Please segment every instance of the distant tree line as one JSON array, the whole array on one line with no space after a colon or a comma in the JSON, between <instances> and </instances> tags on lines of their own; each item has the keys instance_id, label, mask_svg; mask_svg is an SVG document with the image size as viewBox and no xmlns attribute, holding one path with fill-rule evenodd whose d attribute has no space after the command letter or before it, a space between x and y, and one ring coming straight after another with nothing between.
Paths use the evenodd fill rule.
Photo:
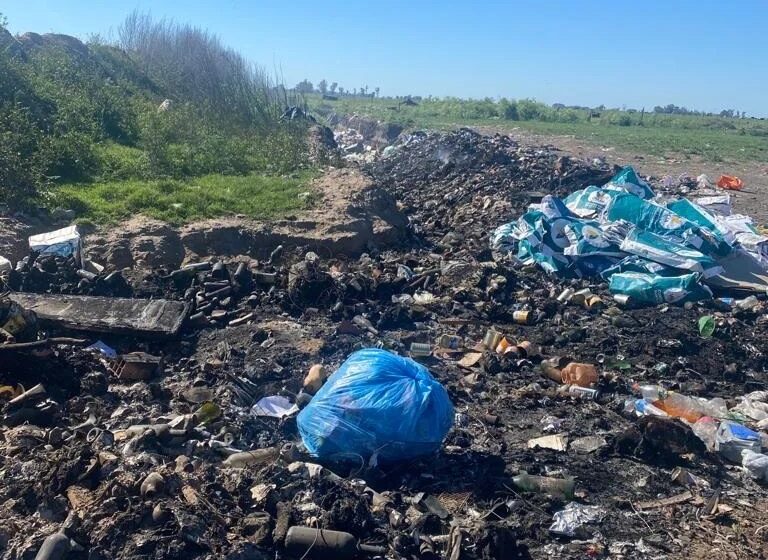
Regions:
<instances>
[{"instance_id":1,"label":"distant tree line","mask_svg":"<svg viewBox=\"0 0 768 560\"><path fill-rule=\"evenodd\" d=\"M659 114L678 114L685 115L708 116L717 116L731 118L746 118L746 112L733 109L725 109L716 114L716 113L691 110L685 107L680 107L673 104L669 104L665 106L655 106L652 112Z\"/></svg>"},{"instance_id":2,"label":"distant tree line","mask_svg":"<svg viewBox=\"0 0 768 560\"><path fill-rule=\"evenodd\" d=\"M325 96L344 97L352 96L357 97L367 97L374 98L380 96L380 88L376 87L371 90L368 85L364 85L359 88L349 89L339 85L337 81L329 84L327 80L323 79L315 87L313 83L306 78L293 87L295 92L301 94L307 94L318 93Z\"/></svg>"}]
</instances>

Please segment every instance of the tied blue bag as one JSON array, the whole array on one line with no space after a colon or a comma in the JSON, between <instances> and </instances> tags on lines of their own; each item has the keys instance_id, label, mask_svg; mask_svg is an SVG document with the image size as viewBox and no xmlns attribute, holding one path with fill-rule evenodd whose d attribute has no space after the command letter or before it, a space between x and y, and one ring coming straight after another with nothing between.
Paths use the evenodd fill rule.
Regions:
<instances>
[{"instance_id":1,"label":"tied blue bag","mask_svg":"<svg viewBox=\"0 0 768 560\"><path fill-rule=\"evenodd\" d=\"M353 353L331 376L297 417L298 428L305 446L312 456L328 459L359 455L366 460L375 455L378 461L399 461L429 454L438 451L453 423L454 411L445 388L433 378L425 367L410 359L379 349L365 349Z\"/></svg>"}]
</instances>

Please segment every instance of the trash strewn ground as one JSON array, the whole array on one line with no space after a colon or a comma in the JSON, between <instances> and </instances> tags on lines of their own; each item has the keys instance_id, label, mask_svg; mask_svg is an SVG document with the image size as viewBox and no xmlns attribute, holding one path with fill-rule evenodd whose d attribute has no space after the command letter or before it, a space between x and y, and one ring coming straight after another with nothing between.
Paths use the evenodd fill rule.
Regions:
<instances>
[{"instance_id":1,"label":"trash strewn ground","mask_svg":"<svg viewBox=\"0 0 768 560\"><path fill-rule=\"evenodd\" d=\"M604 186L618 170L604 163L574 159L549 148L520 147L510 138L464 131L402 135L363 166L373 184L410 221L395 240L382 237L346 255L311 246L244 247L243 257L222 259L190 254L182 265L98 270L99 259L84 242L80 261L74 251L32 259L3 278L13 289L27 291L22 309L0 304L0 327L17 331L0 340L0 512L1 557L34 559L45 541L67 559L354 557L482 559L547 558L764 558L768 549L768 485L759 451L767 448L760 413L768 414L768 307L762 292L743 305L744 296L633 308L617 305L602 278L561 278L491 251L491 233L549 195L563 197L591 185ZM419 362L446 392L453 407L452 426L439 450L398 459L381 450L311 457L303 445L294 404L303 410L352 353L364 348L379 348ZM128 297L181 302L188 310L179 332L149 333L92 320L86 328L42 313L35 317L32 293L108 300L96 315L115 313L109 298ZM344 416L332 416L327 443L343 419L349 429L365 423L365 409L342 392L332 397Z\"/></svg>"}]
</instances>

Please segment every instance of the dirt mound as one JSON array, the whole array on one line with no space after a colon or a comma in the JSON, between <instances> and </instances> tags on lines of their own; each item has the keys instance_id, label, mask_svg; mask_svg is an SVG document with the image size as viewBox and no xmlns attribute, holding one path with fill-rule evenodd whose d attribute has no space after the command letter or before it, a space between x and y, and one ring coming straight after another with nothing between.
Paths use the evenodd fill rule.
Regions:
<instances>
[{"instance_id":1,"label":"dirt mound","mask_svg":"<svg viewBox=\"0 0 768 560\"><path fill-rule=\"evenodd\" d=\"M311 185L312 209L300 212L289 218L270 221L260 221L234 217L207 220L176 228L155 220L139 217L86 237L86 249L95 260L116 268L133 267L177 267L185 260L216 256L223 258L242 255L254 258L265 258L280 244L286 249L298 247L314 248L327 256L340 254L355 255L377 246L381 247L403 240L409 220L398 209L394 199L387 191L375 186L370 179L355 169L332 169L320 177Z\"/></svg>"}]
</instances>

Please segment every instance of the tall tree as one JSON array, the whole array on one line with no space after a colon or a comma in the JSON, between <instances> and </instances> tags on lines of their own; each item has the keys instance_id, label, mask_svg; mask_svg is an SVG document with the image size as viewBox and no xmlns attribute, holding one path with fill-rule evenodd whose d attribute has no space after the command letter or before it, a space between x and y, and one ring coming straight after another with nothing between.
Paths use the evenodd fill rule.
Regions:
<instances>
[{"instance_id":1,"label":"tall tree","mask_svg":"<svg viewBox=\"0 0 768 560\"><path fill-rule=\"evenodd\" d=\"M325 95L328 91L328 84L326 80L322 79L318 84L318 89L321 94Z\"/></svg>"},{"instance_id":2,"label":"tall tree","mask_svg":"<svg viewBox=\"0 0 768 560\"><path fill-rule=\"evenodd\" d=\"M336 82L332 82L330 86L330 90L329 90L331 94L335 94L338 86L338 83Z\"/></svg>"},{"instance_id":3,"label":"tall tree","mask_svg":"<svg viewBox=\"0 0 768 560\"><path fill-rule=\"evenodd\" d=\"M308 79L304 79L304 80L300 82L295 86L295 90L299 93L305 94L309 93L313 93L314 89L313 84Z\"/></svg>"}]
</instances>

